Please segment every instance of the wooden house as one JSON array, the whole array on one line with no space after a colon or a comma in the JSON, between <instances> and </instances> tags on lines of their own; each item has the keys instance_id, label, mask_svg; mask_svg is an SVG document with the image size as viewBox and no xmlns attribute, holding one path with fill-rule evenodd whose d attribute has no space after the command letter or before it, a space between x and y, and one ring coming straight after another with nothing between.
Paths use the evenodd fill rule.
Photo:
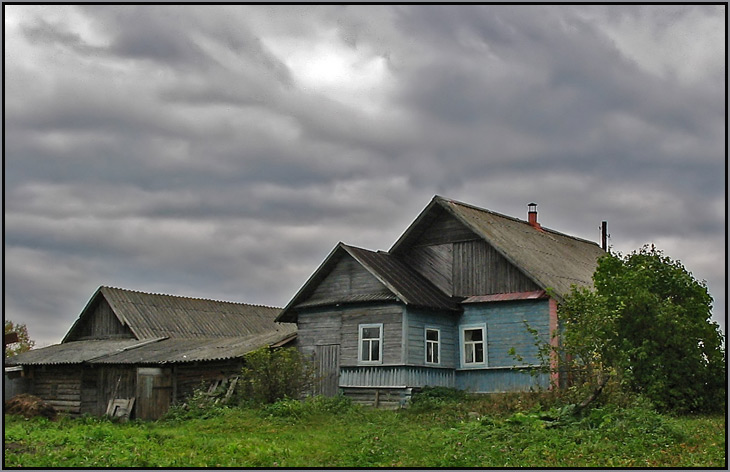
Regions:
<instances>
[{"instance_id":1,"label":"wooden house","mask_svg":"<svg viewBox=\"0 0 730 472\"><path fill-rule=\"evenodd\" d=\"M101 286L92 297L60 344L32 350L5 360L6 371L23 376L26 391L50 403L58 410L74 414L103 415L115 400L135 401L132 410L134 418L155 419L162 415L173 402L181 401L203 382L209 383L224 380L240 373L244 354L263 346L282 345L293 341L296 335L295 326L275 322L279 308L139 292Z\"/></svg>"},{"instance_id":2,"label":"wooden house","mask_svg":"<svg viewBox=\"0 0 730 472\"><path fill-rule=\"evenodd\" d=\"M527 329L526 323L548 341L558 327L557 304L573 285L591 285L598 258L606 253L597 244L544 228L537 221L535 206L531 206L526 221L436 196L388 252L366 250L339 243L283 310L276 320L298 324L298 347L313 358L322 378L317 392L329 395L341 391L356 398L364 396L372 401L392 404L403 401L413 387L446 386L477 392L498 392L551 387L549 375L537 373L539 362L534 337ZM518 363L510 350L524 359Z\"/></svg>"}]
</instances>

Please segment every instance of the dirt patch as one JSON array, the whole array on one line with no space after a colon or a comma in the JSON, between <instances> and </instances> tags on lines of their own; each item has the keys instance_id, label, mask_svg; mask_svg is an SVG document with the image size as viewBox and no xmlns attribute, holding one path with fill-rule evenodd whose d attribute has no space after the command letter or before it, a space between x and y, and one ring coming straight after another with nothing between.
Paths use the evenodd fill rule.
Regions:
<instances>
[{"instance_id":1,"label":"dirt patch","mask_svg":"<svg viewBox=\"0 0 730 472\"><path fill-rule=\"evenodd\" d=\"M40 416L53 420L57 417L57 413L54 407L48 403L35 396L27 394L19 394L4 403L4 413L9 414L20 415L28 418Z\"/></svg>"}]
</instances>

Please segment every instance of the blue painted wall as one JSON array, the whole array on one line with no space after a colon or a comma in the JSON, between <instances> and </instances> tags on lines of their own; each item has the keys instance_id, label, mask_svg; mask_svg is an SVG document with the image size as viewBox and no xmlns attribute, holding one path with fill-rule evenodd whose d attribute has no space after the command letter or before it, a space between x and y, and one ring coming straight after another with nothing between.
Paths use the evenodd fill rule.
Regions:
<instances>
[{"instance_id":1,"label":"blue painted wall","mask_svg":"<svg viewBox=\"0 0 730 472\"><path fill-rule=\"evenodd\" d=\"M525 326L525 320L531 328L537 329L543 339L549 342L549 300L524 300L507 302L476 304L466 304L464 312L458 322L458 334L462 326L486 324L487 332L487 358L489 367L507 367L521 364L514 359L509 353L510 349L514 348L517 354L523 357L525 363L535 365L539 363L534 337Z\"/></svg>"},{"instance_id":2,"label":"blue painted wall","mask_svg":"<svg viewBox=\"0 0 730 472\"><path fill-rule=\"evenodd\" d=\"M513 391L526 391L544 389L549 387L549 373L536 373L531 369L501 369L492 368L488 369L480 369L456 370L455 384L456 388L473 392L484 393L504 392Z\"/></svg>"},{"instance_id":3,"label":"blue painted wall","mask_svg":"<svg viewBox=\"0 0 730 472\"><path fill-rule=\"evenodd\" d=\"M440 330L440 360L439 367L445 367L454 368L458 366L458 339L456 327L458 315L447 313L441 313L410 308L406 308L404 319L407 327L404 358L407 364L416 365L427 365L425 361L425 328L435 328Z\"/></svg>"}]
</instances>

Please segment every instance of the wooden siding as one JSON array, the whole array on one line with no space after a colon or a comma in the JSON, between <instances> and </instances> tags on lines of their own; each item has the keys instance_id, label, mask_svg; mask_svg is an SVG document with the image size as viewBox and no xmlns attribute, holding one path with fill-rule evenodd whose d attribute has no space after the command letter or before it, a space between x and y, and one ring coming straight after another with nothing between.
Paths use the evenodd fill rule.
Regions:
<instances>
[{"instance_id":1,"label":"wooden siding","mask_svg":"<svg viewBox=\"0 0 730 472\"><path fill-rule=\"evenodd\" d=\"M240 374L243 366L243 359L233 359L224 361L181 364L174 366L172 372L172 394L174 403L182 403L195 392L194 390L200 388L202 383L207 387L212 381L227 379Z\"/></svg>"},{"instance_id":2,"label":"wooden siding","mask_svg":"<svg viewBox=\"0 0 730 472\"><path fill-rule=\"evenodd\" d=\"M347 397L354 403L376 408L393 409L401 408L406 406L412 394L412 389L408 388L369 388L347 387L342 389L343 395Z\"/></svg>"},{"instance_id":3,"label":"wooden siding","mask_svg":"<svg viewBox=\"0 0 730 472\"><path fill-rule=\"evenodd\" d=\"M455 387L455 371L450 369L401 365L399 366L371 366L341 367L340 378L340 387L413 387L434 386Z\"/></svg>"},{"instance_id":4,"label":"wooden siding","mask_svg":"<svg viewBox=\"0 0 730 472\"><path fill-rule=\"evenodd\" d=\"M351 256L347 255L341 259L333 269L316 288L308 299L308 301L313 302L317 300L331 300L346 299L350 296L373 295L391 296L391 292L379 281L355 260Z\"/></svg>"},{"instance_id":5,"label":"wooden siding","mask_svg":"<svg viewBox=\"0 0 730 472\"><path fill-rule=\"evenodd\" d=\"M458 366L457 351L458 337L456 326L457 316L407 308L407 336L405 349L406 353L407 364L425 365L425 327L440 329L440 362L439 367L445 367L454 368Z\"/></svg>"},{"instance_id":6,"label":"wooden siding","mask_svg":"<svg viewBox=\"0 0 730 472\"><path fill-rule=\"evenodd\" d=\"M352 366L358 364L358 341L360 324L383 323L382 364L403 364L402 353L402 305L388 304L389 305L365 306L366 305L348 307L342 311L341 340L341 353L340 366Z\"/></svg>"},{"instance_id":7,"label":"wooden siding","mask_svg":"<svg viewBox=\"0 0 730 472\"><path fill-rule=\"evenodd\" d=\"M462 370L456 372L456 379L455 386L459 389L477 393L490 393L520 391L528 391L549 388L549 373L536 372L531 369L481 369L479 370Z\"/></svg>"},{"instance_id":8,"label":"wooden siding","mask_svg":"<svg viewBox=\"0 0 730 472\"><path fill-rule=\"evenodd\" d=\"M413 241L412 246L427 246L437 244L452 243L458 241L465 241L479 239L479 236L453 216L448 214L444 209L438 209L432 222L426 226L421 234Z\"/></svg>"},{"instance_id":9,"label":"wooden siding","mask_svg":"<svg viewBox=\"0 0 730 472\"><path fill-rule=\"evenodd\" d=\"M77 326L69 339L65 339L65 342L88 339L127 338L134 338L132 332L126 327L122 325L113 312L108 302L101 297L91 312L80 321L80 326Z\"/></svg>"},{"instance_id":10,"label":"wooden siding","mask_svg":"<svg viewBox=\"0 0 730 472\"><path fill-rule=\"evenodd\" d=\"M493 248L484 241L478 241L458 242L454 244L453 253L453 294L457 296L467 296L540 290L540 288Z\"/></svg>"},{"instance_id":11,"label":"wooden siding","mask_svg":"<svg viewBox=\"0 0 730 472\"><path fill-rule=\"evenodd\" d=\"M118 398L130 398L135 397L136 383L134 366L102 366L100 367L84 367L81 376L81 413L85 413L100 416L105 414L110 400Z\"/></svg>"},{"instance_id":12,"label":"wooden siding","mask_svg":"<svg viewBox=\"0 0 730 472\"><path fill-rule=\"evenodd\" d=\"M332 309L324 308L313 311L300 312L298 316L298 329L297 340L300 351L307 356L313 356L316 345L335 345L341 343L342 313L341 309Z\"/></svg>"},{"instance_id":13,"label":"wooden siding","mask_svg":"<svg viewBox=\"0 0 730 472\"><path fill-rule=\"evenodd\" d=\"M525 363L533 365L538 364L537 350L534 337L527 329L524 322L528 323L531 328L537 329L544 340L549 342L549 301L545 299L520 301L465 305L465 310L459 321L460 326L486 323L487 329L487 343L488 363L489 367L507 367L521 364L514 359L509 353L510 348L514 348L517 354L523 357Z\"/></svg>"},{"instance_id":14,"label":"wooden siding","mask_svg":"<svg viewBox=\"0 0 730 472\"><path fill-rule=\"evenodd\" d=\"M452 281L453 263L453 244L447 243L445 244L436 244L428 246L421 246L410 248L405 258L409 265L432 283L442 291L449 296L453 295L453 285Z\"/></svg>"}]
</instances>

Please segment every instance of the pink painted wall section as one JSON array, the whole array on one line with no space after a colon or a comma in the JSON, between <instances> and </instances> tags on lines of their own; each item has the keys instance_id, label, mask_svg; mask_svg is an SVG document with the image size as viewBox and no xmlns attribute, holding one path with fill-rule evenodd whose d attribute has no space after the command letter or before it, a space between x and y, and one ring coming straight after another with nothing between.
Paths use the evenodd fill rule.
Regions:
<instances>
[{"instance_id":1,"label":"pink painted wall section","mask_svg":"<svg viewBox=\"0 0 730 472\"><path fill-rule=\"evenodd\" d=\"M551 298L549 301L549 330L551 337L551 345L555 348L557 348L559 344L559 339L557 335L558 327L557 300ZM558 360L557 356L554 352L551 357L550 389L559 387L559 381Z\"/></svg>"}]
</instances>

